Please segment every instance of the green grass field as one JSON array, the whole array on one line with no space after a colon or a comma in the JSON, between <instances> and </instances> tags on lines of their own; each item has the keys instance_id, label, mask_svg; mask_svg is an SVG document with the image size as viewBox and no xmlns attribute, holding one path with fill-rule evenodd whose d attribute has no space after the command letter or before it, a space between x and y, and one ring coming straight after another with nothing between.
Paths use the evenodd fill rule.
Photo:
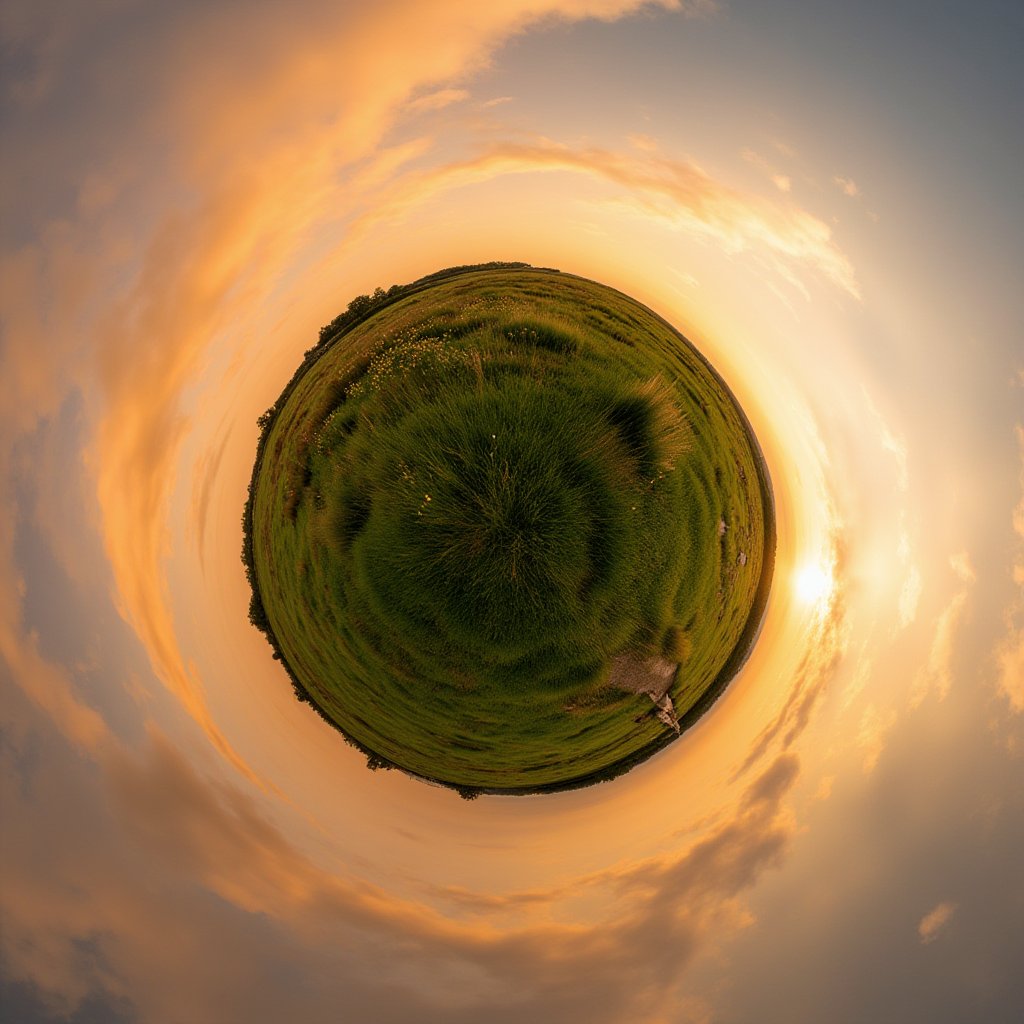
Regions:
<instances>
[{"instance_id":1,"label":"green grass field","mask_svg":"<svg viewBox=\"0 0 1024 1024\"><path fill-rule=\"evenodd\" d=\"M254 592L252 615L290 674L297 692L368 755L371 767L394 766L464 792L532 792L566 788L614 777L662 747L677 734L657 718L652 698L618 689L608 681L613 658L660 658L680 664L668 693L683 726L691 724L723 688L747 654L766 602L774 548L770 486L749 427L725 386L690 344L649 310L610 288L557 272L499 265L455 270L358 300L324 332L272 410L266 413L245 516L245 560Z\"/></svg>"}]
</instances>

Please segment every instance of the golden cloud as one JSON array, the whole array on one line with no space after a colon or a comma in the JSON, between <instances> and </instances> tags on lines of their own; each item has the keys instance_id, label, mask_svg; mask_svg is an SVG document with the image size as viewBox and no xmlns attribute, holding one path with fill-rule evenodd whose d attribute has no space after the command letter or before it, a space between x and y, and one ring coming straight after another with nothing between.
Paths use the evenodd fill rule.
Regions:
<instances>
[{"instance_id":1,"label":"golden cloud","mask_svg":"<svg viewBox=\"0 0 1024 1024\"><path fill-rule=\"evenodd\" d=\"M953 680L952 665L958 628L965 611L975 575L966 552L960 552L950 557L949 564L961 586L949 601L936 622L926 663L916 674L911 693L911 706L918 706L929 693L934 693L940 701L948 695Z\"/></svg>"},{"instance_id":2,"label":"golden cloud","mask_svg":"<svg viewBox=\"0 0 1024 1024\"><path fill-rule=\"evenodd\" d=\"M918 934L922 944L928 944L936 940L948 924L956 909L956 904L946 901L939 904L923 916L918 926Z\"/></svg>"},{"instance_id":3,"label":"golden cloud","mask_svg":"<svg viewBox=\"0 0 1024 1024\"><path fill-rule=\"evenodd\" d=\"M355 11L325 7L312 19L283 18L274 5L256 9L228 58L216 44L226 29L223 12L209 11L207 24L190 23L156 51L190 68L188 80L177 80L152 117L164 119L178 149L170 169L182 175L181 187L199 197L189 210L175 209L154 232L131 290L107 310L100 326L100 375L105 393L104 414L92 454L107 549L123 614L140 634L158 674L236 768L253 776L211 716L201 682L179 653L164 568L169 542L165 520L176 477L176 458L191 424L180 408L181 396L202 371L203 359L217 333L238 320L283 271L312 224L338 212L339 170L347 168L367 186L418 152L407 147L385 156L376 173L357 166L369 159L410 96L423 87L474 71L503 39L541 17L614 19L645 5L638 0L511 0L482 6L463 2L429 5L405 3Z\"/></svg>"},{"instance_id":4,"label":"golden cloud","mask_svg":"<svg viewBox=\"0 0 1024 1024\"><path fill-rule=\"evenodd\" d=\"M999 690L1016 713L1024 712L1024 425L1018 424L1015 429L1021 466L1020 475L1021 498L1012 511L1011 520L1017 543L1017 550L1012 570L1013 583L1018 589L1018 594L1005 611L1003 616L1007 631L996 652Z\"/></svg>"},{"instance_id":5,"label":"golden cloud","mask_svg":"<svg viewBox=\"0 0 1024 1024\"><path fill-rule=\"evenodd\" d=\"M409 176L384 197L378 208L362 217L359 227L398 215L440 193L506 175L560 172L578 173L613 185L621 190L616 200L644 215L672 224L733 254L749 254L766 261L778 274L807 293L798 272L812 270L855 298L861 297L853 266L832 239L831 227L786 199L749 194L715 180L695 164L649 154L628 155L597 148L573 148L542 139L530 144L503 143L473 158Z\"/></svg>"}]
</instances>

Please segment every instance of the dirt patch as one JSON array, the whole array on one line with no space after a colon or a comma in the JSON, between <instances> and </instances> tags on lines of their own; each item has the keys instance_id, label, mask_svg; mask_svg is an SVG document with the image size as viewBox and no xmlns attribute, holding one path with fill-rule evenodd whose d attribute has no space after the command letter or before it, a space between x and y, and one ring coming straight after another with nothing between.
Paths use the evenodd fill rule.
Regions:
<instances>
[{"instance_id":1,"label":"dirt patch","mask_svg":"<svg viewBox=\"0 0 1024 1024\"><path fill-rule=\"evenodd\" d=\"M611 672L608 681L609 686L632 693L649 695L656 703L667 693L673 681L678 665L658 657L640 660L627 655L621 655L613 660Z\"/></svg>"},{"instance_id":2,"label":"dirt patch","mask_svg":"<svg viewBox=\"0 0 1024 1024\"><path fill-rule=\"evenodd\" d=\"M609 680L609 686L629 692L648 696L657 708L657 718L678 734L680 727L673 703L668 691L674 679L678 665L659 657L639 660L625 654L614 659Z\"/></svg>"}]
</instances>

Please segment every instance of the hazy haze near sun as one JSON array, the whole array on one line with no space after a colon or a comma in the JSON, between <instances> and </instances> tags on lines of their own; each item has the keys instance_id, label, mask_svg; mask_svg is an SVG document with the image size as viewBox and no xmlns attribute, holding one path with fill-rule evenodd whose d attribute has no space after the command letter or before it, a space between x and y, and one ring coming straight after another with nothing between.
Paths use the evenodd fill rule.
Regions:
<instances>
[{"instance_id":1,"label":"hazy haze near sun","mask_svg":"<svg viewBox=\"0 0 1024 1024\"><path fill-rule=\"evenodd\" d=\"M1024 15L1016 3L641 3L628 0L231 3L36 2L4 5L0 399L0 673L4 767L0 851L0 1006L6 1019L28 1022L312 1022L620 1022L1017 1021L1024 1005L1018 953L1024 942L1024 367L1021 322ZM373 772L302 704L248 621L239 520L261 414L318 333L354 296L455 264L518 259L590 277L632 294L685 332L727 378L763 443L778 502L779 547L773 594L756 652L710 715L670 749L615 783L551 797L462 799L392 772Z\"/></svg>"}]
</instances>

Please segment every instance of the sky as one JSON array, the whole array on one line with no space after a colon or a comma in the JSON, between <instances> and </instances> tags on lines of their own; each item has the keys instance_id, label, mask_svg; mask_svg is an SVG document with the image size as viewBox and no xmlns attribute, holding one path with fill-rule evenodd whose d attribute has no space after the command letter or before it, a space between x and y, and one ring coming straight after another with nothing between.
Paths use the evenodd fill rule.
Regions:
<instances>
[{"instance_id":1,"label":"sky","mask_svg":"<svg viewBox=\"0 0 1024 1024\"><path fill-rule=\"evenodd\" d=\"M737 0L295 0L8 1L0 13L0 324L0 818L0 1017L28 1024L270 1024L281 1021L707 1024L1018 1021L1024 1003L1024 481L1024 189L1024 10L1017 2ZM270 648L248 622L239 523L262 414L319 332L355 296L455 265L517 260L589 277L635 296L684 332L721 372L749 415L772 475L778 519L777 572L755 652L708 715L664 752L612 783L558 795L464 799L395 772L376 772L294 695Z\"/></svg>"}]
</instances>

